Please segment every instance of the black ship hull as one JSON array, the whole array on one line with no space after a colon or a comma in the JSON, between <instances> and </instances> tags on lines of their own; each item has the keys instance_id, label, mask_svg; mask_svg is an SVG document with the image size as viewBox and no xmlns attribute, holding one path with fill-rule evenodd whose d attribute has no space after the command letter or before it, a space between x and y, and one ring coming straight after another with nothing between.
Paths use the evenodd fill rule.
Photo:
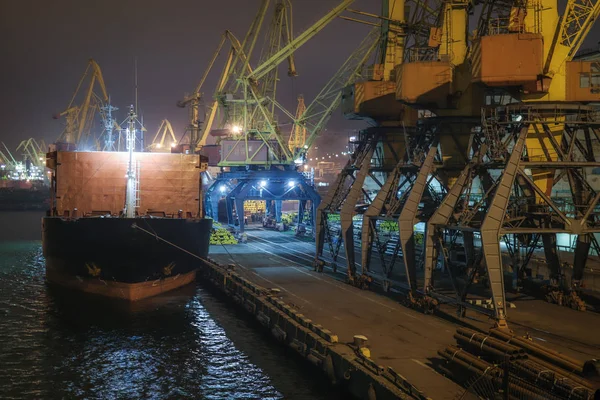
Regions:
<instances>
[{"instance_id":1,"label":"black ship hull","mask_svg":"<svg viewBox=\"0 0 600 400\"><path fill-rule=\"evenodd\" d=\"M202 261L208 254L212 220L208 219L146 218L113 218L91 217L71 219L56 217L44 217L42 223L42 235L44 255L46 259L46 277L48 282L106 296L121 298L132 301L156 295L171 290L189 283L195 279L196 270Z\"/></svg>"}]
</instances>

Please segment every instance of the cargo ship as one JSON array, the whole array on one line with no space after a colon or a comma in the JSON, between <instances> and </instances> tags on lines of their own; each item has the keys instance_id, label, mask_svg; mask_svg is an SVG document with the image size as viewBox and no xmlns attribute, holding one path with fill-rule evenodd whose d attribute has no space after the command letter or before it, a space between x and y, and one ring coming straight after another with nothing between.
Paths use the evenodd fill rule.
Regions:
<instances>
[{"instance_id":1,"label":"cargo ship","mask_svg":"<svg viewBox=\"0 0 600 400\"><path fill-rule=\"evenodd\" d=\"M195 154L134 152L134 141L127 152L61 150L59 146L51 149L47 156L47 166L51 172L51 208L42 221L43 250L46 261L46 278L48 283L104 296L134 301L163 293L195 281L196 271L208 254L212 220L203 217L201 172L208 168L206 157Z\"/></svg>"},{"instance_id":2,"label":"cargo ship","mask_svg":"<svg viewBox=\"0 0 600 400\"><path fill-rule=\"evenodd\" d=\"M50 203L48 193L49 187L42 182L38 183L22 180L0 180L0 211L43 211L48 209Z\"/></svg>"},{"instance_id":3,"label":"cargo ship","mask_svg":"<svg viewBox=\"0 0 600 400\"><path fill-rule=\"evenodd\" d=\"M0 211L42 211L48 209L49 205L49 193L48 180L43 170L43 166L39 167L35 165L28 159L23 162L17 162L6 148L9 159L7 160L3 153L0 153Z\"/></svg>"}]
</instances>

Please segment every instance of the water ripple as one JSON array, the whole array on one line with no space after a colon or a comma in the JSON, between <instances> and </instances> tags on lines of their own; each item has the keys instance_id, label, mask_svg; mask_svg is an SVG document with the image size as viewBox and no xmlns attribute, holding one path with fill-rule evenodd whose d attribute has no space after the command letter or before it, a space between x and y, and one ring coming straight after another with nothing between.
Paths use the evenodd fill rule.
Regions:
<instances>
[{"instance_id":1,"label":"water ripple","mask_svg":"<svg viewBox=\"0 0 600 400\"><path fill-rule=\"evenodd\" d=\"M92 399L284 399L267 374L252 361L248 355L238 349L220 324L215 321L203 305L207 295L201 291L176 295L159 304L151 302L145 309L132 311L117 303L77 296L49 290L44 283L44 263L39 242L0 243L0 398L7 399L79 398Z\"/></svg>"}]
</instances>

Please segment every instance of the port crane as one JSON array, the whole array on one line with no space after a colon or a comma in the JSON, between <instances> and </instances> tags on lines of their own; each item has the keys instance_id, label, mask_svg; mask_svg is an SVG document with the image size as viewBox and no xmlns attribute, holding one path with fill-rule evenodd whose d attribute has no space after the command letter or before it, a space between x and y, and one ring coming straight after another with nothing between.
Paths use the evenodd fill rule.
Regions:
<instances>
[{"instance_id":1,"label":"port crane","mask_svg":"<svg viewBox=\"0 0 600 400\"><path fill-rule=\"evenodd\" d=\"M149 147L150 151L165 151L161 149L167 148L167 152L171 148L177 146L177 140L174 133L171 123L167 119L163 119ZM169 136L170 140L165 147L165 140Z\"/></svg>"},{"instance_id":2,"label":"port crane","mask_svg":"<svg viewBox=\"0 0 600 400\"><path fill-rule=\"evenodd\" d=\"M361 133L357 148L322 202L317 213L315 266L318 270L322 269L325 246L327 243L332 267L336 270L339 253L343 242L347 264L347 272L349 280L359 286L371 279L365 274L357 275L354 258L354 215L358 203L382 204L383 199L371 200L364 189L366 182L377 184L398 163L404 161L406 128L412 126L414 115L395 99L396 86L395 77L398 66L402 64L408 43L416 45L415 34L407 35L407 18L403 1L383 1L381 16L352 10L355 14L376 18L376 23L345 17L350 20L376 26L375 30L380 38L378 51L367 78L348 85L343 90L344 101L341 107L347 119L369 120L375 126ZM371 207L367 214L376 215L375 210ZM418 6L411 9L418 10ZM378 178L377 174L384 174Z\"/></svg>"},{"instance_id":3,"label":"port crane","mask_svg":"<svg viewBox=\"0 0 600 400\"><path fill-rule=\"evenodd\" d=\"M45 163L47 147L43 139L39 140L35 140L34 138L30 138L20 142L15 151L21 150L24 158L29 160L33 165L39 168L45 168Z\"/></svg>"},{"instance_id":4,"label":"port crane","mask_svg":"<svg viewBox=\"0 0 600 400\"><path fill-rule=\"evenodd\" d=\"M187 95L181 100L176 103L178 107L189 109L189 124L186 128L185 135L188 135L191 148L195 151L205 145L208 137L208 130L201 127L213 124L219 105L217 96L225 87L233 76L239 76L242 72L240 68L245 68L249 64L244 60L251 57L258 38L259 31L269 6L271 0L263 0L251 25L242 42L240 42L229 29L223 33L219 43L193 93ZM199 115L199 109L202 99L202 89L207 77L213 68L226 43L230 44L227 60L223 69L216 89L214 98L208 108L208 112L205 116L205 121L201 121Z\"/></svg>"},{"instance_id":5,"label":"port crane","mask_svg":"<svg viewBox=\"0 0 600 400\"><path fill-rule=\"evenodd\" d=\"M10 172L15 170L17 165L19 164L10 151L4 142L1 143L4 148L4 152L0 148L0 158L2 173L3 175Z\"/></svg>"},{"instance_id":6,"label":"port crane","mask_svg":"<svg viewBox=\"0 0 600 400\"><path fill-rule=\"evenodd\" d=\"M21 150L22 160L16 159L3 142L4 151L0 150L1 176L6 179L36 181L43 181L47 179L45 172L45 162L46 146L44 140L35 140L33 137L20 142L16 149L17 152Z\"/></svg>"},{"instance_id":7,"label":"port crane","mask_svg":"<svg viewBox=\"0 0 600 400\"><path fill-rule=\"evenodd\" d=\"M301 115L297 116L284 109L272 96L275 92L276 70L281 63L288 60L288 75L295 75L295 65L291 57L296 49L303 45L335 18L353 1L344 1L308 29L277 50L281 42L271 39L281 37L281 32L287 31L282 26L281 12L276 9L276 35L269 35L269 57L254 69L248 64L242 69L245 73L229 85L229 89L238 87L238 95L225 91L216 93L215 98L222 99L225 117L225 136L221 141L221 158L218 166L230 169L221 174L207 192L207 212L211 215L216 209L216 202L219 197L226 197L229 220L234 221L233 210L243 210L243 200L249 196L264 199L267 194L274 201L275 219L280 220L282 200L311 201L314 207L319 200L318 195L297 170L296 166L301 165L306 152L323 129L333 112L340 104L342 87L356 79L376 44L376 37L371 35L349 59ZM292 149L289 145L289 137L284 138L274 117L276 109L291 119L300 132L306 128L305 138L301 145ZM211 130L211 123L205 123L203 138ZM291 35L283 34L285 40L291 39ZM314 222L314 210L310 214ZM221 87L226 87L221 80ZM255 196L254 192L263 194Z\"/></svg>"},{"instance_id":8,"label":"port crane","mask_svg":"<svg viewBox=\"0 0 600 400\"><path fill-rule=\"evenodd\" d=\"M407 288L411 304L429 311L437 299L450 300L437 292L434 277L439 276L439 265L449 272L457 303L462 311L473 306L467 302L470 288L483 275L489 283L492 311L479 309L494 316L499 327L506 327L506 307L502 243L508 251L514 272L514 284L523 278L540 241L553 278L563 276L555 234L566 233L576 236L572 290L560 292L551 286L548 297L581 310L582 304L576 293L590 249L595 249L598 224L595 210L599 197L582 168L597 166L592 142L599 139L593 110L587 103L599 102L597 61L573 59L600 12L598 1L568 0L564 14L559 16L557 1L535 2L482 2L474 36L467 34L468 15L477 4L460 1L419 4L410 8L411 15L397 16L388 22L390 31L405 32L403 55L394 60L388 109L376 114L385 107L368 108L369 102L355 93L364 94L366 85L359 82L348 89L346 116L373 119L397 133L377 140L366 131L359 146L322 205L317 230L317 265L329 230L327 213L337 213L348 221L338 231L346 248L349 281L359 284L376 280L385 288ZM351 224L358 198L367 196L361 176L365 179L382 170L385 179L364 213L362 228L362 272L357 277L350 249L356 235ZM402 155L388 164L374 165L380 146ZM406 116L418 111L413 123L399 117L392 104L400 104ZM394 262L402 259L404 275L393 269ZM383 239L385 226L392 231L392 239ZM424 234L414 232L417 225L425 225ZM393 2L384 1L383 21L388 21L384 8ZM395 2L396 9L404 10L404 2ZM418 275L419 265L424 269L423 281ZM561 190L572 195L556 198ZM380 263L370 260L378 252Z\"/></svg>"},{"instance_id":9,"label":"port crane","mask_svg":"<svg viewBox=\"0 0 600 400\"><path fill-rule=\"evenodd\" d=\"M222 126L228 128L230 132L228 139L232 141L231 147L224 152L219 164L223 167L249 165L293 165L295 160L294 155L288 148L287 141L278 128L277 123L273 119L272 110L277 109L293 120L294 115L282 107L275 99L270 97L269 93L274 93L276 80L272 78L281 63L288 60L288 75L294 75L295 68L291 57L296 50L306 43L342 12L353 1L347 0L342 2L313 25L275 52L276 46L270 46L272 55L255 68L247 66L243 75L236 77L237 81L228 87L238 90L234 93L229 91L218 93L216 97L222 99L225 110L226 119ZM234 160L228 156L242 151L245 155L243 159ZM269 160L262 160L255 157L267 151L271 154ZM210 132L211 126L206 122L203 136ZM264 94L260 91L268 87L270 88ZM265 82L272 82L266 86ZM283 35L286 39L290 37ZM252 149L248 147L254 145Z\"/></svg>"},{"instance_id":10,"label":"port crane","mask_svg":"<svg viewBox=\"0 0 600 400\"><path fill-rule=\"evenodd\" d=\"M66 126L57 141L57 145L66 148L76 148L90 140L92 126L95 113L99 111L104 104L108 104L109 99L100 67L95 60L89 58L87 66L65 110L55 115L54 118L57 119L64 117L66 121ZM82 100L78 98L82 96Z\"/></svg>"}]
</instances>

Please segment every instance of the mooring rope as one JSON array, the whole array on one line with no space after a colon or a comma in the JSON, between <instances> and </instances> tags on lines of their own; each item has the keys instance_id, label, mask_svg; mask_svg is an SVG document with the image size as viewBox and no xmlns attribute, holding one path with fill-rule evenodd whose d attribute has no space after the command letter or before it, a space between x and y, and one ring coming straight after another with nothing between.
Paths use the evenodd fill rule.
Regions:
<instances>
[{"instance_id":1,"label":"mooring rope","mask_svg":"<svg viewBox=\"0 0 600 400\"><path fill-rule=\"evenodd\" d=\"M175 248L188 254L202 261L207 262L211 262L207 260L171 242L161 237L157 234L149 231L140 227L136 224L134 224L136 223L132 224L132 228L137 229L152 236L156 237L156 239L164 242Z\"/></svg>"},{"instance_id":2,"label":"mooring rope","mask_svg":"<svg viewBox=\"0 0 600 400\"><path fill-rule=\"evenodd\" d=\"M209 263L212 265L215 265L222 269L228 269L220 264L214 263L195 254L167 240L161 237L155 232L151 232L146 229L139 227L136 223L132 224L132 228L137 229L149 235L154 237L158 240L162 241L171 246L192 256L204 262ZM242 275L246 275L249 271L243 271L247 269L235 261L233 257L225 247L226 251L235 265L241 268ZM246 280L249 277L245 276Z\"/></svg>"}]
</instances>

